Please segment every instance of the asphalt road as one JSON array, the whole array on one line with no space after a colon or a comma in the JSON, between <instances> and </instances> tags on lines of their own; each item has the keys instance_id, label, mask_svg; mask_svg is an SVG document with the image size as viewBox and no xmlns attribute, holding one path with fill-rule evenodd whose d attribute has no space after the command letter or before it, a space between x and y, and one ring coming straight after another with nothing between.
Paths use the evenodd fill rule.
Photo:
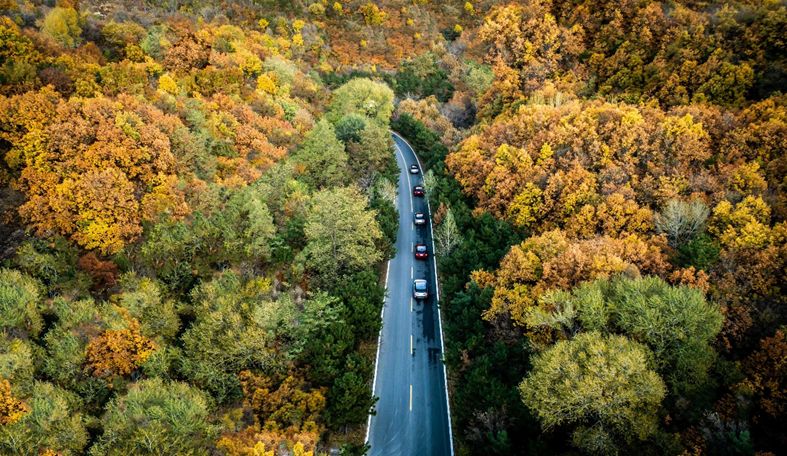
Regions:
<instances>
[{"instance_id":1,"label":"asphalt road","mask_svg":"<svg viewBox=\"0 0 787 456\"><path fill-rule=\"evenodd\" d=\"M383 325L380 334L373 392L379 399L376 405L376 414L370 417L367 438L372 456L393 455L453 455L452 448L444 366L442 360L442 337L440 324L430 219L426 225L418 226L413 225L413 213L422 212L429 216L426 198L412 197L412 186L422 184L422 173L414 175L409 173L410 164L419 164L414 152L406 142L394 134L397 161L400 169L398 198L399 224L396 245L397 255L390 261L386 280L387 294L383 311ZM412 297L413 279L427 279L429 286L429 299L416 302ZM425 261L415 259L413 250L415 242L428 245L429 258Z\"/></svg>"}]
</instances>

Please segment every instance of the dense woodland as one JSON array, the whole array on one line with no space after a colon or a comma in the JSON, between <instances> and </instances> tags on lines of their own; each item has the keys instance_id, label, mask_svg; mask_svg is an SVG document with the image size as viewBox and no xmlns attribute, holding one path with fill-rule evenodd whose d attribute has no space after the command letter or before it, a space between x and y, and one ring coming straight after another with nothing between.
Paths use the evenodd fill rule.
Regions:
<instances>
[{"instance_id":1,"label":"dense woodland","mask_svg":"<svg viewBox=\"0 0 787 456\"><path fill-rule=\"evenodd\" d=\"M593 2L588 0L466 1L180 1L0 1L0 454L31 455L129 454L256 455L362 454L367 414L374 406L371 383L382 299L381 266L394 254L396 177L389 127L410 140L427 167L424 179L433 210L455 447L459 455L563 454L772 455L784 452L787 403L787 221L786 4L778 0Z\"/></svg>"}]
</instances>

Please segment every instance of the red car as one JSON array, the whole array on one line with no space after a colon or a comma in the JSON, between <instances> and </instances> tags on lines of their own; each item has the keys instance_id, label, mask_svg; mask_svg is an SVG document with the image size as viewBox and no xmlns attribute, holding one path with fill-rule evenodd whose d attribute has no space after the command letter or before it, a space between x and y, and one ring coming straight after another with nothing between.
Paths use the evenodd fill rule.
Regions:
<instances>
[{"instance_id":1,"label":"red car","mask_svg":"<svg viewBox=\"0 0 787 456\"><path fill-rule=\"evenodd\" d=\"M428 256L427 247L425 244L415 244L415 258L418 259L427 259Z\"/></svg>"},{"instance_id":2,"label":"red car","mask_svg":"<svg viewBox=\"0 0 787 456\"><path fill-rule=\"evenodd\" d=\"M413 187L413 196L419 197L423 197L425 193L424 191L424 187L420 185L418 185Z\"/></svg>"}]
</instances>

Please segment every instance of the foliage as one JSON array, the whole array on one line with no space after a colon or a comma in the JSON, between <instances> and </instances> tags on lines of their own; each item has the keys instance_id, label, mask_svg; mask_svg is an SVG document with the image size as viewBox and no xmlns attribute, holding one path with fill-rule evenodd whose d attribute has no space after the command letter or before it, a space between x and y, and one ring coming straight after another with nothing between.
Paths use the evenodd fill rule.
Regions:
<instances>
[{"instance_id":1,"label":"foliage","mask_svg":"<svg viewBox=\"0 0 787 456\"><path fill-rule=\"evenodd\" d=\"M106 378L111 381L114 376L128 376L141 367L156 348L153 342L140 334L139 323L135 320L131 320L128 329L106 331L89 342L86 349L86 367L97 377Z\"/></svg>"},{"instance_id":2,"label":"foliage","mask_svg":"<svg viewBox=\"0 0 787 456\"><path fill-rule=\"evenodd\" d=\"M208 454L208 448L216 433L215 427L208 422L211 406L209 400L203 392L184 383L163 381L159 379L149 379L132 384L126 394L117 397L108 404L106 413L102 419L104 431L95 445L91 449L91 454L121 455L131 453L145 455L176 453L187 455L197 455Z\"/></svg>"},{"instance_id":3,"label":"foliage","mask_svg":"<svg viewBox=\"0 0 787 456\"><path fill-rule=\"evenodd\" d=\"M321 191L315 194L306 217L304 231L307 242L303 252L308 266L316 272L323 283L331 283L342 274L355 272L373 265L383 257L377 246L382 234L373 212L367 209L367 202L357 188L348 187Z\"/></svg>"},{"instance_id":4,"label":"foliage","mask_svg":"<svg viewBox=\"0 0 787 456\"><path fill-rule=\"evenodd\" d=\"M63 46L69 48L76 47L79 43L82 30L79 24L80 20L78 12L72 8L68 7L55 7L45 16L41 31Z\"/></svg>"},{"instance_id":5,"label":"foliage","mask_svg":"<svg viewBox=\"0 0 787 456\"><path fill-rule=\"evenodd\" d=\"M28 454L32 451L37 453L49 450L65 455L80 455L88 442L88 435L84 423L84 416L79 410L79 399L74 395L48 383L36 382L29 397L24 399L30 411L15 422L0 427L0 448L6 454Z\"/></svg>"},{"instance_id":6,"label":"foliage","mask_svg":"<svg viewBox=\"0 0 787 456\"><path fill-rule=\"evenodd\" d=\"M4 380L0 380L0 426L4 426L12 424L17 421L29 411L28 405L16 398L12 395L11 386L8 381L3 379Z\"/></svg>"},{"instance_id":7,"label":"foliage","mask_svg":"<svg viewBox=\"0 0 787 456\"><path fill-rule=\"evenodd\" d=\"M304 180L316 188L320 189L338 185L345 181L345 177L348 172L348 156L342 143L338 140L333 126L327 121L323 119L316 124L313 130L311 130L295 156L295 160L304 168Z\"/></svg>"},{"instance_id":8,"label":"foliage","mask_svg":"<svg viewBox=\"0 0 787 456\"><path fill-rule=\"evenodd\" d=\"M41 289L36 280L18 271L9 269L0 269L0 323L0 327L6 334L19 335L29 334L31 336L37 336L43 328L43 321L39 310Z\"/></svg>"},{"instance_id":9,"label":"foliage","mask_svg":"<svg viewBox=\"0 0 787 456\"><path fill-rule=\"evenodd\" d=\"M208 282L203 283L192 291L192 299L194 303L194 323L182 334L183 356L179 362L182 375L200 388L206 390L221 404L241 397L241 387L238 374L241 370L257 368L273 368L279 360L273 346L278 332L284 330L283 323L289 320L294 309L291 301L286 295L274 300L270 294L270 282L259 278L246 281L233 272L226 272Z\"/></svg>"},{"instance_id":10,"label":"foliage","mask_svg":"<svg viewBox=\"0 0 787 456\"><path fill-rule=\"evenodd\" d=\"M578 336L569 341L561 341L534 358L532 371L520 386L523 401L535 412L546 430L566 423L578 426L572 435L573 444L589 453L604 454L614 454L620 450L615 440L632 441L636 439L643 440L653 435L657 424L656 412L665 394L664 384L656 373L649 368L647 348L622 336L603 336L596 332L590 332Z\"/></svg>"},{"instance_id":11,"label":"foliage","mask_svg":"<svg viewBox=\"0 0 787 456\"><path fill-rule=\"evenodd\" d=\"M342 116L349 114L360 114L383 124L387 124L394 110L393 103L394 93L387 85L364 78L356 78L346 83L334 91L333 98L326 114L328 119L334 123L340 120Z\"/></svg>"}]
</instances>

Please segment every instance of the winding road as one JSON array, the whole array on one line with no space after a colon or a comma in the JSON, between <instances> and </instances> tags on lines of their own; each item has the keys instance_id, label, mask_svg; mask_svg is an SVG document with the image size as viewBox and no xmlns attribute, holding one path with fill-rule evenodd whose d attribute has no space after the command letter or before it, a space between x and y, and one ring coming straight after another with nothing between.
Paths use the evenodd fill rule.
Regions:
<instances>
[{"instance_id":1,"label":"winding road","mask_svg":"<svg viewBox=\"0 0 787 456\"><path fill-rule=\"evenodd\" d=\"M422 184L422 171L414 175L409 173L409 166L416 163L421 168L414 151L406 141L394 132L393 137L396 150L396 158L400 169L398 198L399 226L396 244L396 256L389 261L386 279L387 294L383 310L383 324L379 338L373 392L379 399L376 405L376 415L370 415L366 439L372 456L405 455L453 455L446 377L443 361L443 343L438 303L439 299L430 214L426 198L412 196L413 186ZM429 286L429 299L416 302L412 297L413 279L427 279ZM429 256L427 260L416 260L413 251L415 243L427 244ZM415 211L427 214L427 225L418 226L412 224Z\"/></svg>"}]
</instances>

